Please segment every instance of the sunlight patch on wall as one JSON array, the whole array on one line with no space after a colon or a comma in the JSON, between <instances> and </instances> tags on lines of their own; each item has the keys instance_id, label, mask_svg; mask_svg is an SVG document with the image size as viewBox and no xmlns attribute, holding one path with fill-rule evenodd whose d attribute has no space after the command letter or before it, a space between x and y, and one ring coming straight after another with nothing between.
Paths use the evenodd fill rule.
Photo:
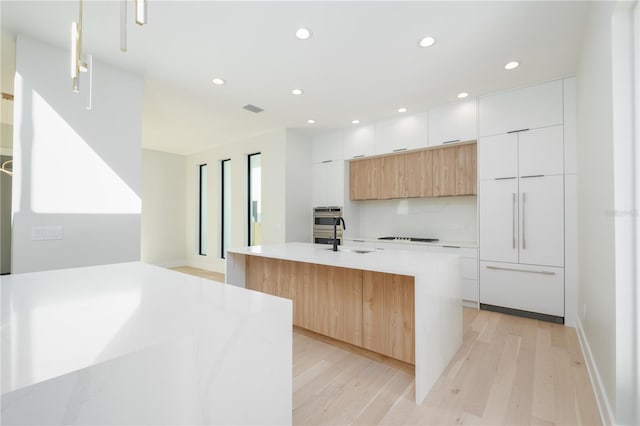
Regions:
<instances>
[{"instance_id":1,"label":"sunlight patch on wall","mask_svg":"<svg viewBox=\"0 0 640 426\"><path fill-rule=\"evenodd\" d=\"M32 210L37 213L108 214L139 214L141 210L141 199L118 175L60 115L36 92L32 92L33 136L31 174L31 202Z\"/></svg>"}]
</instances>

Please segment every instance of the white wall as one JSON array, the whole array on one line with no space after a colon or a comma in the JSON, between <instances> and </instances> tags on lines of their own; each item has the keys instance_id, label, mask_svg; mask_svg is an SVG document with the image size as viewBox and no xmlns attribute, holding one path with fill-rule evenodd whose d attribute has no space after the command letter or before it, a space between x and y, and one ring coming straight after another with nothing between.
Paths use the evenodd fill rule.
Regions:
<instances>
[{"instance_id":1,"label":"white wall","mask_svg":"<svg viewBox=\"0 0 640 426\"><path fill-rule=\"evenodd\" d=\"M311 205L311 169L309 165L311 161L311 138L288 128L286 134L286 177L285 181L286 215L286 229L285 242L310 242L312 237L312 209L307 207Z\"/></svg>"},{"instance_id":2,"label":"white wall","mask_svg":"<svg viewBox=\"0 0 640 426\"><path fill-rule=\"evenodd\" d=\"M141 261L167 267L182 265L186 264L185 247L185 211L186 157L181 155L173 154L150 150L142 150L142 222L141 245Z\"/></svg>"},{"instance_id":3,"label":"white wall","mask_svg":"<svg viewBox=\"0 0 640 426\"><path fill-rule=\"evenodd\" d=\"M224 272L225 264L220 252L220 177L221 169L220 162L225 159L231 159L232 192L231 197L232 210L230 247L247 246L247 155L258 152L262 153L262 244L281 243L285 241L285 222L286 210L285 206L286 144L286 129L279 129L247 139L216 147L207 151L187 157L186 168L186 248L186 257L189 265L215 271ZM199 164L208 164L208 169L207 256L197 255L197 226L198 222L197 199L197 173Z\"/></svg>"},{"instance_id":4,"label":"white wall","mask_svg":"<svg viewBox=\"0 0 640 426\"><path fill-rule=\"evenodd\" d=\"M140 260L140 189L142 84L138 77L110 67L94 59L93 110L85 110L88 86L86 80L81 82L81 93L72 93L69 72L69 53L23 37L18 36L17 47L14 114L13 241L13 273ZM32 227L57 226L62 228L62 240L32 241Z\"/></svg>"},{"instance_id":5,"label":"white wall","mask_svg":"<svg viewBox=\"0 0 640 426\"><path fill-rule=\"evenodd\" d=\"M348 223L345 234L350 237L360 236L365 237L396 236L432 237L446 241L473 242L477 241L477 196L463 196L461 197L449 197L419 198L396 200L375 200L359 202L359 232L350 231Z\"/></svg>"},{"instance_id":6,"label":"white wall","mask_svg":"<svg viewBox=\"0 0 640 426\"><path fill-rule=\"evenodd\" d=\"M615 273L614 228L613 131L612 123L611 18L614 2L593 3L588 20L577 75L577 141L578 232L578 327L588 346L585 356L593 359L597 377L595 385L598 390L601 381L604 399L610 408L615 407L616 383Z\"/></svg>"}]
</instances>

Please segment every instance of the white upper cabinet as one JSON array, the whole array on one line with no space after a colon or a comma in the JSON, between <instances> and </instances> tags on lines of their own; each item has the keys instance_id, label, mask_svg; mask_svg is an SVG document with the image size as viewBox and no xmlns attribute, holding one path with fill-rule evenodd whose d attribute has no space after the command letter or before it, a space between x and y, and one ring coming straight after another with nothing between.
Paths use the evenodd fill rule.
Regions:
<instances>
[{"instance_id":1,"label":"white upper cabinet","mask_svg":"<svg viewBox=\"0 0 640 426\"><path fill-rule=\"evenodd\" d=\"M563 80L558 80L547 83L499 94L482 97L479 101L479 122L480 136L494 135L526 129L532 129L563 124Z\"/></svg>"},{"instance_id":2,"label":"white upper cabinet","mask_svg":"<svg viewBox=\"0 0 640 426\"><path fill-rule=\"evenodd\" d=\"M518 133L512 133L480 138L478 145L478 175L480 180L503 178L514 178L518 176Z\"/></svg>"},{"instance_id":3,"label":"white upper cabinet","mask_svg":"<svg viewBox=\"0 0 640 426\"><path fill-rule=\"evenodd\" d=\"M563 126L553 126L518 133L519 143L518 149L519 163L519 176L546 175L554 175L563 174Z\"/></svg>"},{"instance_id":4,"label":"white upper cabinet","mask_svg":"<svg viewBox=\"0 0 640 426\"><path fill-rule=\"evenodd\" d=\"M313 138L312 145L312 163L320 163L333 160L343 160L343 132L341 131L320 135Z\"/></svg>"},{"instance_id":5,"label":"white upper cabinet","mask_svg":"<svg viewBox=\"0 0 640 426\"><path fill-rule=\"evenodd\" d=\"M577 174L576 157L576 80L575 76L570 78L564 79L564 92L564 165L566 174Z\"/></svg>"},{"instance_id":6,"label":"white upper cabinet","mask_svg":"<svg viewBox=\"0 0 640 426\"><path fill-rule=\"evenodd\" d=\"M428 113L421 113L412 115L400 117L390 120L375 123L375 154L383 154L427 147L428 136Z\"/></svg>"},{"instance_id":7,"label":"white upper cabinet","mask_svg":"<svg viewBox=\"0 0 640 426\"><path fill-rule=\"evenodd\" d=\"M448 143L458 142L477 139L477 102L475 99L467 101L454 103L431 109L428 114L428 138L429 146L433 146Z\"/></svg>"},{"instance_id":8,"label":"white upper cabinet","mask_svg":"<svg viewBox=\"0 0 640 426\"><path fill-rule=\"evenodd\" d=\"M311 195L313 207L336 206L344 206L344 170L345 166L343 160L331 160L326 162L312 164L311 168L312 174L312 190Z\"/></svg>"},{"instance_id":9,"label":"white upper cabinet","mask_svg":"<svg viewBox=\"0 0 640 426\"><path fill-rule=\"evenodd\" d=\"M375 125L371 124L347 129L344 132L344 159L349 160L349 159L358 158L374 155L375 153Z\"/></svg>"}]
</instances>

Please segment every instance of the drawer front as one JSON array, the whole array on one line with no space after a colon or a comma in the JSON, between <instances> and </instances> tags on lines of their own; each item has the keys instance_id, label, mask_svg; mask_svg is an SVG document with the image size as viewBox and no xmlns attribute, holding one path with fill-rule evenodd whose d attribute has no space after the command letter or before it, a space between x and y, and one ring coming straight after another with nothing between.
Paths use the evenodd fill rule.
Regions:
<instances>
[{"instance_id":1,"label":"drawer front","mask_svg":"<svg viewBox=\"0 0 640 426\"><path fill-rule=\"evenodd\" d=\"M449 246L429 246L429 251L439 253L455 254L460 256L464 258L478 258L477 249L478 248L447 247Z\"/></svg>"},{"instance_id":2,"label":"drawer front","mask_svg":"<svg viewBox=\"0 0 640 426\"><path fill-rule=\"evenodd\" d=\"M486 304L557 316L564 317L564 268L537 266L491 262L480 262L480 302Z\"/></svg>"},{"instance_id":3,"label":"drawer front","mask_svg":"<svg viewBox=\"0 0 640 426\"><path fill-rule=\"evenodd\" d=\"M462 280L462 291L463 293L462 298L467 301L477 302L478 298L478 279L466 279L466 278Z\"/></svg>"},{"instance_id":4,"label":"drawer front","mask_svg":"<svg viewBox=\"0 0 640 426\"><path fill-rule=\"evenodd\" d=\"M468 258L464 257L466 258L462 258L462 277L466 279L470 279L477 280L478 278L478 263L476 258Z\"/></svg>"}]
</instances>

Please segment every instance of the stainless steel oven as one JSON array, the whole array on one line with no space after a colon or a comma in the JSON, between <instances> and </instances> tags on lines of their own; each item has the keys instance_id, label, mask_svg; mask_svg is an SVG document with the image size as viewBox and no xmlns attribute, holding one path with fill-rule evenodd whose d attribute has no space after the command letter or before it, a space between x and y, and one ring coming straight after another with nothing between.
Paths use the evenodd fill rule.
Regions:
<instances>
[{"instance_id":1,"label":"stainless steel oven","mask_svg":"<svg viewBox=\"0 0 640 426\"><path fill-rule=\"evenodd\" d=\"M315 207L313 214L313 237L314 243L327 244L333 244L333 235L335 218L342 217L343 210L342 207L336 206L329 207ZM336 236L338 240L338 244L342 243L343 228L341 223L338 223L336 230Z\"/></svg>"}]
</instances>

